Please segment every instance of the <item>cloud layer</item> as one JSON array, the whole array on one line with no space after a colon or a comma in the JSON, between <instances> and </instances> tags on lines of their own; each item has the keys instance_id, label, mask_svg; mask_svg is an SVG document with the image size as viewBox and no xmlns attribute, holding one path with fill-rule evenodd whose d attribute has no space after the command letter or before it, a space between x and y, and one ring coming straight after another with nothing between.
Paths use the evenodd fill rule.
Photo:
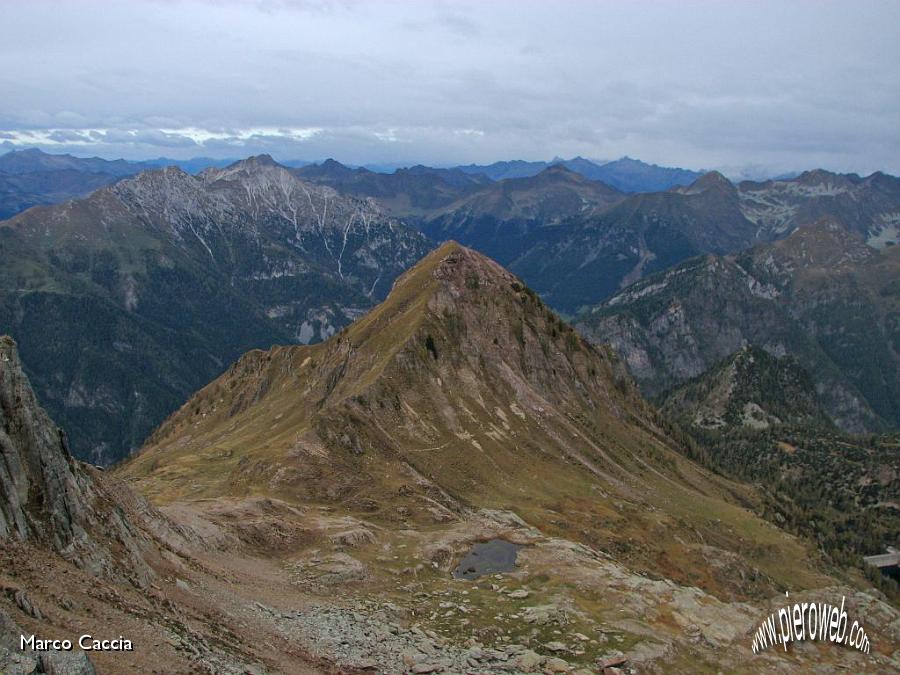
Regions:
<instances>
[{"instance_id":1,"label":"cloud layer","mask_svg":"<svg viewBox=\"0 0 900 675\"><path fill-rule=\"evenodd\" d=\"M264 151L283 159L336 157L344 161L446 164L507 158L546 159L555 155L612 158L627 154L662 164L739 170L750 165L775 172L816 166L864 172L880 169L900 174L900 68L900 4L893 2L686 2L490 1L419 2L414 0L205 2L156 1L104 2L32 2L5 2L0 44L0 147L37 146L57 151L131 157L237 157Z\"/></svg>"}]
</instances>

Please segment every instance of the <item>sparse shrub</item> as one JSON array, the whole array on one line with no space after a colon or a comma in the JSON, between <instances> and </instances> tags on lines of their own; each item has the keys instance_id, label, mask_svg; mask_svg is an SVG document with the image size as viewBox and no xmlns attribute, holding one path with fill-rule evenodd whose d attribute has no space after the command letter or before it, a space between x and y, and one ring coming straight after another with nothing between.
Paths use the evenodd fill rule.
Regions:
<instances>
[{"instance_id":1,"label":"sparse shrub","mask_svg":"<svg viewBox=\"0 0 900 675\"><path fill-rule=\"evenodd\" d=\"M438 353L434 339L432 335L428 334L425 340L425 346L427 350L431 353L432 357L436 360L438 359Z\"/></svg>"},{"instance_id":2,"label":"sparse shrub","mask_svg":"<svg viewBox=\"0 0 900 675\"><path fill-rule=\"evenodd\" d=\"M515 320L513 324L513 332L516 339L520 345L525 346L524 323L520 320Z\"/></svg>"}]
</instances>

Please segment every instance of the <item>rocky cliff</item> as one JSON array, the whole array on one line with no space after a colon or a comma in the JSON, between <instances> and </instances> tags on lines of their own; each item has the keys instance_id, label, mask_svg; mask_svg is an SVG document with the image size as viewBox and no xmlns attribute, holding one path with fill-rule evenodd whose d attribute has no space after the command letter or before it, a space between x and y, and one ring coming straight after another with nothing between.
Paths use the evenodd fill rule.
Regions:
<instances>
[{"instance_id":1,"label":"rocky cliff","mask_svg":"<svg viewBox=\"0 0 900 675\"><path fill-rule=\"evenodd\" d=\"M85 540L86 502L90 488L88 481L69 452L64 432L55 426L37 402L22 368L14 341L5 335L0 340L0 452L3 460L0 464L0 538L45 541L59 551L71 550L77 541Z\"/></svg>"},{"instance_id":2,"label":"rocky cliff","mask_svg":"<svg viewBox=\"0 0 900 675\"><path fill-rule=\"evenodd\" d=\"M896 428L900 421L900 361L897 354L900 258L895 246L878 252L835 221L823 221L796 231L784 240L732 256L698 257L633 284L580 317L577 324L591 340L612 344L622 355L644 392L654 397L697 376L746 345L758 346L776 356L791 355L813 377L818 395L833 422L850 432Z\"/></svg>"}]
</instances>

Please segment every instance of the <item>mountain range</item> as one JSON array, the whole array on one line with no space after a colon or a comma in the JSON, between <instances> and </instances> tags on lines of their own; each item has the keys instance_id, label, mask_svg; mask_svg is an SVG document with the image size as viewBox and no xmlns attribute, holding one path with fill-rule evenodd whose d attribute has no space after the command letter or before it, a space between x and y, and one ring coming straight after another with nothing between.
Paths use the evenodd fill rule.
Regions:
<instances>
[{"instance_id":1,"label":"mountain range","mask_svg":"<svg viewBox=\"0 0 900 675\"><path fill-rule=\"evenodd\" d=\"M549 162L516 160L496 162L488 165L479 165L471 164L454 168L466 173L486 176L496 181L507 179L532 177L553 166L562 166L589 179L602 182L624 192L650 192L663 191L678 185L688 185L700 177L703 173L677 168L662 167L626 157L610 162L596 162L579 157L568 160L557 158Z\"/></svg>"},{"instance_id":2,"label":"mountain range","mask_svg":"<svg viewBox=\"0 0 900 675\"><path fill-rule=\"evenodd\" d=\"M482 167L435 168L421 165L393 169L348 167L332 159L318 164L302 160L286 160L281 165L297 170L297 175L305 180L328 185L354 196L377 198L397 216L416 217L463 195L473 187L506 177L535 175L549 166L564 165L590 179L603 180L626 191L650 191L688 183L701 174L680 169L669 169L626 158L602 166L581 158L548 162L499 163ZM33 206L59 203L88 194L123 177L158 168L177 166L187 173L196 174L208 168L223 168L237 161L200 157L184 160L161 158L139 161L81 158L66 154L50 154L37 149L14 150L0 156L0 219L7 218ZM507 175L497 168L503 164L522 165L531 168Z\"/></svg>"},{"instance_id":3,"label":"mountain range","mask_svg":"<svg viewBox=\"0 0 900 675\"><path fill-rule=\"evenodd\" d=\"M864 243L860 237L835 221L826 220L798 229L785 239L734 255L697 257L636 282L579 318L579 328L594 341L612 344L629 364L629 368L647 395L656 396L707 371L710 367L745 345L755 345L777 356L791 355L814 379L818 396L833 422L846 431L857 433L895 428L900 424L900 323L900 249L890 246L879 252Z\"/></svg>"},{"instance_id":4,"label":"mountain range","mask_svg":"<svg viewBox=\"0 0 900 675\"><path fill-rule=\"evenodd\" d=\"M768 304L781 310L754 315L759 293L743 285L737 253L759 242L785 237L810 217L834 212L842 230L861 236L834 243L871 260L888 259L900 206L899 180L879 173L865 178L816 171L788 180L733 185L718 173L707 173L690 185L663 192L629 195L556 164L532 177L496 181L459 171L416 167L386 175L333 162L290 169L263 156L192 176L176 168L156 169L117 181L85 198L54 207L31 209L0 225L0 328L21 340L23 358L42 400L71 433L74 453L104 464L122 457L187 396L248 348L323 340L383 299L392 280L434 245L417 228L435 241L454 239L483 251L522 277L553 308L569 315L589 311L579 322L590 337L620 347L644 392L653 396L701 372L742 345L787 332L797 335L791 347L824 390L828 412L844 430L887 429L897 422L891 402L895 326L884 309L880 332L870 335L862 370L829 334L836 330L824 316L794 316L782 300ZM722 262L704 283L729 296L724 302L736 314L755 317L757 327L710 334L704 326L721 320L701 315L708 298L697 296L698 341L713 340L717 345L700 356L672 345L669 356L637 358L641 352L611 328L625 297L644 292L641 278L710 252ZM7 169L26 168L24 160L70 167L74 158L17 153L5 156ZM890 284L862 296L881 309L890 304ZM783 286L796 263L786 261L778 270ZM889 280L892 267L867 263L866 269L882 269ZM641 345L640 330L622 329ZM836 279L836 295L851 287ZM112 424L127 411L128 425ZM111 171L125 171L128 165L115 163Z\"/></svg>"},{"instance_id":5,"label":"mountain range","mask_svg":"<svg viewBox=\"0 0 900 675\"><path fill-rule=\"evenodd\" d=\"M531 178L506 179L483 187L420 219L420 228L434 240L454 239L490 255L519 275L557 310L572 315L609 297L647 274L665 269L700 253L735 253L762 242L777 240L827 214L875 248L884 248L897 240L896 222L900 215L900 180L879 173L863 178L820 171L805 173L795 179L735 185L716 172L707 173L688 186L661 192L627 195L557 165Z\"/></svg>"},{"instance_id":6,"label":"mountain range","mask_svg":"<svg viewBox=\"0 0 900 675\"><path fill-rule=\"evenodd\" d=\"M589 181L562 167L549 169L535 178L503 180L456 202L426 219L421 227L431 238L453 239L485 251L519 275L554 308L568 314L609 297L620 288L650 272L665 268L701 252L737 251L755 241L756 229L741 213L734 186L718 174L706 174L684 193L675 191L627 196L603 184Z\"/></svg>"},{"instance_id":7,"label":"mountain range","mask_svg":"<svg viewBox=\"0 0 900 675\"><path fill-rule=\"evenodd\" d=\"M308 342L330 336L385 296L394 277L424 255L432 246L422 235L387 216L374 202L341 196L332 189L304 182L267 157L256 157L222 169L208 169L195 177L173 167L145 172L96 191L88 198L52 207L35 208L0 224L0 313L3 329L21 341L23 359L44 404L69 430L76 455L107 464L129 453L172 409L246 350L282 342Z\"/></svg>"},{"instance_id":8,"label":"mountain range","mask_svg":"<svg viewBox=\"0 0 900 675\"><path fill-rule=\"evenodd\" d=\"M148 164L139 164L121 160L109 161L98 158L81 159L68 155L55 155L33 150L13 151L0 156L0 220L10 217L33 206L58 203L86 195L123 177L152 167Z\"/></svg>"}]
</instances>

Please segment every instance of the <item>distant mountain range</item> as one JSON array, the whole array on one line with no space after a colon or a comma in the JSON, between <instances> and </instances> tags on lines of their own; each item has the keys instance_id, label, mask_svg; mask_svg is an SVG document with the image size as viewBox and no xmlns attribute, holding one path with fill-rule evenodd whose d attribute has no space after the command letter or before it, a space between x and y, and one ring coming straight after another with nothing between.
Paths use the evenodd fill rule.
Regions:
<instances>
[{"instance_id":1,"label":"distant mountain range","mask_svg":"<svg viewBox=\"0 0 900 675\"><path fill-rule=\"evenodd\" d=\"M513 268L517 259L533 250L535 243L535 233L545 228L554 232L574 220L582 221L603 212L626 199L626 195L602 183L590 180L559 164L546 169L534 176L506 179L483 186L428 214L419 221L422 231L436 241L455 240L474 248ZM543 291L537 278L531 277L528 282Z\"/></svg>"},{"instance_id":2,"label":"distant mountain range","mask_svg":"<svg viewBox=\"0 0 900 675\"><path fill-rule=\"evenodd\" d=\"M208 169L194 177L175 167L143 172L68 204L32 209L0 224L0 328L20 340L22 357L43 402L69 430L76 454L105 464L124 456L192 392L247 349L283 342L309 342L326 338L357 317L386 295L394 278L432 248L424 236L389 217L374 202L342 196L330 188L302 181L266 156L244 160L225 169Z\"/></svg>"},{"instance_id":3,"label":"distant mountain range","mask_svg":"<svg viewBox=\"0 0 900 675\"><path fill-rule=\"evenodd\" d=\"M822 221L799 229L785 239L735 255L697 257L641 280L581 316L578 327L594 341L611 344L622 354L646 395L656 396L699 375L744 345L755 345L775 355L790 355L814 378L817 394L834 424L849 432L875 431L900 427L900 248L893 246L880 252L864 244L860 237L835 221Z\"/></svg>"},{"instance_id":4,"label":"distant mountain range","mask_svg":"<svg viewBox=\"0 0 900 675\"><path fill-rule=\"evenodd\" d=\"M81 158L66 154L49 154L37 149L28 149L19 151L12 151L0 156L0 172L11 174L25 174L35 172L43 172L67 170L85 173L107 174L113 176L120 177L132 175L142 170L156 168L154 164L147 162L134 162L122 159L112 160L106 160L98 157L88 158Z\"/></svg>"},{"instance_id":5,"label":"distant mountain range","mask_svg":"<svg viewBox=\"0 0 900 675\"><path fill-rule=\"evenodd\" d=\"M10 217L33 206L57 203L88 194L99 188L114 182L123 176L130 175L152 167L148 165L139 165L123 160L108 161L98 158L82 159L67 155L52 155L36 150L22 150L0 155L0 220Z\"/></svg>"},{"instance_id":6,"label":"distant mountain range","mask_svg":"<svg viewBox=\"0 0 900 675\"><path fill-rule=\"evenodd\" d=\"M332 160L317 164L302 160L287 160L281 165L298 170L300 178L332 186L348 194L376 197L397 216L418 217L468 193L473 188L503 178L532 176L551 166L562 165L592 180L599 180L627 192L652 191L690 183L701 174L680 169L669 169L626 158L602 165L580 158L547 162L501 162L482 167L472 165L454 168L436 168L420 165L389 170L372 170L360 167L349 167ZM195 158L184 160L161 158L142 161L110 160L77 157L67 154L48 154L36 148L0 154L0 219L7 218L33 206L57 203L88 194L123 177L166 166L177 166L188 173L195 174L208 168L222 168L238 161L230 159Z\"/></svg>"},{"instance_id":7,"label":"distant mountain range","mask_svg":"<svg viewBox=\"0 0 900 675\"><path fill-rule=\"evenodd\" d=\"M688 193L672 192L625 195L604 184L590 181L563 167L553 167L534 178L502 180L458 201L426 218L420 227L434 239L453 239L487 252L524 279L555 309L574 315L581 307L602 301L627 283L655 270L662 269L701 252L724 252L742 249L755 241L756 227L741 214L734 186L716 174L708 174L695 182L695 189Z\"/></svg>"},{"instance_id":8,"label":"distant mountain range","mask_svg":"<svg viewBox=\"0 0 900 675\"><path fill-rule=\"evenodd\" d=\"M393 214L399 217L416 219L448 204L458 198L492 182L482 174L468 174L454 169L434 169L422 166L400 169L391 174L377 173L364 168L351 168L330 159L321 164L313 164L294 169L294 174L303 179L332 187L345 194L363 198L374 198Z\"/></svg>"},{"instance_id":9,"label":"distant mountain range","mask_svg":"<svg viewBox=\"0 0 900 675\"><path fill-rule=\"evenodd\" d=\"M873 247L881 248L897 241L900 218L900 179L877 173L866 178L818 171L804 173L796 179L734 185L718 172L708 172L691 184L662 192L625 195L602 183L591 181L558 165L534 177L502 180L470 193L418 220L420 228L434 240L453 239L487 253L519 275L558 311L573 315L585 306L600 302L634 281L702 253L735 253L757 244L782 238L801 225L812 223L824 216L835 218Z\"/></svg>"},{"instance_id":10,"label":"distant mountain range","mask_svg":"<svg viewBox=\"0 0 900 675\"><path fill-rule=\"evenodd\" d=\"M678 185L688 185L700 177L703 173L677 168L662 167L626 157L612 162L599 163L579 157L568 160L557 158L549 162L531 162L519 160L498 162L488 165L469 165L454 167L464 172L485 175L494 180L531 177L552 166L561 165L589 179L603 182L623 192L652 192L665 190Z\"/></svg>"},{"instance_id":11,"label":"distant mountain range","mask_svg":"<svg viewBox=\"0 0 900 675\"><path fill-rule=\"evenodd\" d=\"M10 217L33 206L54 204L85 196L97 189L111 184L124 177L166 166L176 165L191 174L215 166L222 167L234 162L202 158L180 161L163 158L137 162L120 159L82 158L66 154L50 154L36 149L9 152L0 156L0 220Z\"/></svg>"}]
</instances>

